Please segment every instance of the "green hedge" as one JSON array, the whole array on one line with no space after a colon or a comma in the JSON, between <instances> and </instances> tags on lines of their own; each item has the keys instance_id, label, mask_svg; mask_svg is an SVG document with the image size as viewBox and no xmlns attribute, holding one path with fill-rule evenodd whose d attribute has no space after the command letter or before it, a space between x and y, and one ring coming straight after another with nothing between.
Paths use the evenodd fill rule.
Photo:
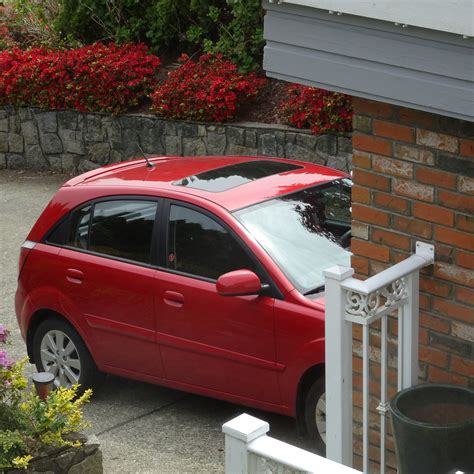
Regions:
<instances>
[{"instance_id":1,"label":"green hedge","mask_svg":"<svg viewBox=\"0 0 474 474\"><path fill-rule=\"evenodd\" d=\"M149 45L155 53L161 55L185 52L189 53L200 52L220 53L234 61L244 71L254 70L260 67L263 47L263 12L260 0L61 0L59 14L55 26L63 37L71 37L85 43L90 43L101 40L110 40L118 43L135 42L143 42Z\"/></svg>"}]
</instances>

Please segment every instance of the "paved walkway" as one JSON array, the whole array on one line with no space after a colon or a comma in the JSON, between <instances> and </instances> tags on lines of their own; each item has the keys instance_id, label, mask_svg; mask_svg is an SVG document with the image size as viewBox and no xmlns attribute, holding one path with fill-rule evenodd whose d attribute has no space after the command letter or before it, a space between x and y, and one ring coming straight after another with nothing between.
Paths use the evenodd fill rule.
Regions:
<instances>
[{"instance_id":1,"label":"paved walkway","mask_svg":"<svg viewBox=\"0 0 474 474\"><path fill-rule=\"evenodd\" d=\"M245 411L269 422L271 429L270 435L308 450L308 443L296 437L294 421L288 418L152 385L109 376L104 386L95 395L86 409L86 417L92 424L90 432L98 435L104 456L104 468L106 473L173 473L224 472L224 437L221 431L222 424ZM16 359L26 356L25 348L17 327L13 301L16 287L18 252L21 245L33 224L49 200L67 176L0 171L0 314L0 322L11 328L13 344L9 351Z\"/></svg>"}]
</instances>

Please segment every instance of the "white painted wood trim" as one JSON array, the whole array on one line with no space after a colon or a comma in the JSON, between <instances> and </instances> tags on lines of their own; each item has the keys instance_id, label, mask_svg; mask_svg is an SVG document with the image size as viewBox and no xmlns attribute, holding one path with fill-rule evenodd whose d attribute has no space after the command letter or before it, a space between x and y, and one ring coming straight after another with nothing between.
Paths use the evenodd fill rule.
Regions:
<instances>
[{"instance_id":1,"label":"white painted wood trim","mask_svg":"<svg viewBox=\"0 0 474 474\"><path fill-rule=\"evenodd\" d=\"M341 285L343 281L352 277L354 269L337 265L328 269L324 270L326 307L325 328L326 341L331 341L330 345L325 343L325 356L326 366L325 375L326 393L330 395L326 397L326 419L330 419L332 423L326 423L326 454L327 458L347 466L352 466L352 345L352 324L340 316L344 313L346 304L344 292ZM330 389L337 386L337 390Z\"/></svg>"},{"instance_id":2,"label":"white painted wood trim","mask_svg":"<svg viewBox=\"0 0 474 474\"><path fill-rule=\"evenodd\" d=\"M356 474L360 472L310 452L267 436L269 428L268 423L247 414L242 414L223 425L222 430L225 435L225 474L260 474L264 472L299 472L325 474Z\"/></svg>"},{"instance_id":3,"label":"white painted wood trim","mask_svg":"<svg viewBox=\"0 0 474 474\"><path fill-rule=\"evenodd\" d=\"M474 37L474 2L470 0L348 0L275 0L270 3L283 3L294 4L326 10L335 14L347 14L396 23L403 27L413 26L462 35L469 37Z\"/></svg>"},{"instance_id":4,"label":"white painted wood trim","mask_svg":"<svg viewBox=\"0 0 474 474\"><path fill-rule=\"evenodd\" d=\"M424 267L434 262L434 246L421 242L417 242L416 247L416 254L396 264L384 271L371 277L364 281L352 278L349 278L343 281L342 287L347 290L351 290L366 295L370 294L386 286L392 282Z\"/></svg>"},{"instance_id":5,"label":"white painted wood trim","mask_svg":"<svg viewBox=\"0 0 474 474\"><path fill-rule=\"evenodd\" d=\"M348 467L291 445L268 436L261 436L248 445L249 450L260 457L271 460L288 469L311 473L340 474L355 474L360 472Z\"/></svg>"},{"instance_id":6,"label":"white painted wood trim","mask_svg":"<svg viewBox=\"0 0 474 474\"><path fill-rule=\"evenodd\" d=\"M347 436L344 430L352 432L352 405L350 397L352 393L352 383L347 384L352 368L352 340L348 321L362 325L363 404L363 473L369 473L369 432L370 428L369 397L370 323L382 318L382 337L380 361L382 375L380 401L377 409L381 417L380 430L381 438L381 473L385 472L385 456L386 414L389 408L387 398L387 341L388 337L387 324L388 315L398 309L398 390L404 389L416 384L418 380L419 270L423 267L434 263L434 246L421 242L416 242L416 254L364 281L352 278L353 270L345 267L335 266L324 271L326 282L325 332L326 348L326 453L329 459L349 465L347 461L352 449L352 438Z\"/></svg>"}]
</instances>

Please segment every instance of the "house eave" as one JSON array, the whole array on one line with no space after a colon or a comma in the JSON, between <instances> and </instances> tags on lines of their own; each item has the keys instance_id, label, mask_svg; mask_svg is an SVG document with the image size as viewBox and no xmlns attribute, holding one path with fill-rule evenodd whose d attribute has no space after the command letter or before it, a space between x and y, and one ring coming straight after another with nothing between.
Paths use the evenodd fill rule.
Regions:
<instances>
[{"instance_id":1,"label":"house eave","mask_svg":"<svg viewBox=\"0 0 474 474\"><path fill-rule=\"evenodd\" d=\"M465 120L474 121L474 39L464 39L458 35L417 28L401 28L383 21L347 15L337 16L323 10L285 3L281 4L263 3L266 10L264 35L266 40L263 66L268 76L346 93L351 95L394 104Z\"/></svg>"},{"instance_id":2,"label":"house eave","mask_svg":"<svg viewBox=\"0 0 474 474\"><path fill-rule=\"evenodd\" d=\"M298 5L324 10L336 15L347 14L394 23L402 27L418 27L470 37L474 37L474 5L472 0L421 0L406 2L387 0L277 0L271 3L282 3Z\"/></svg>"}]
</instances>

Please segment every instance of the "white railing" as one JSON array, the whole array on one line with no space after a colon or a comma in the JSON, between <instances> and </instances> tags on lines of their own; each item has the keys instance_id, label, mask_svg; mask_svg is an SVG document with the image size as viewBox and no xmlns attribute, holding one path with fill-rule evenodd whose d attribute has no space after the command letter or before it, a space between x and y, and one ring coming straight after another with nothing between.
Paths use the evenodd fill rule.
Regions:
<instances>
[{"instance_id":1,"label":"white railing","mask_svg":"<svg viewBox=\"0 0 474 474\"><path fill-rule=\"evenodd\" d=\"M387 398L387 328L388 316L397 311L398 317L398 390L410 387L418 382L419 269L434 262L434 246L417 242L416 253L405 260L364 281L353 278L353 269L339 266L331 267L325 271L326 284L325 288L326 306L325 325L326 357L326 451L328 459L352 467L353 446L352 438L352 323L362 325L363 391L363 472L367 474L369 467L369 334L369 325L381 319L381 336L380 359L381 386L380 401L377 410L380 415L380 472L385 473L386 458L385 442L386 434L386 413L390 410Z\"/></svg>"},{"instance_id":2,"label":"white railing","mask_svg":"<svg viewBox=\"0 0 474 474\"><path fill-rule=\"evenodd\" d=\"M247 414L243 414L222 425L222 429L225 435L225 474L282 474L305 473L332 474L358 474L356 470L329 460L317 455L265 435L269 430L269 424L266 422Z\"/></svg>"}]
</instances>

